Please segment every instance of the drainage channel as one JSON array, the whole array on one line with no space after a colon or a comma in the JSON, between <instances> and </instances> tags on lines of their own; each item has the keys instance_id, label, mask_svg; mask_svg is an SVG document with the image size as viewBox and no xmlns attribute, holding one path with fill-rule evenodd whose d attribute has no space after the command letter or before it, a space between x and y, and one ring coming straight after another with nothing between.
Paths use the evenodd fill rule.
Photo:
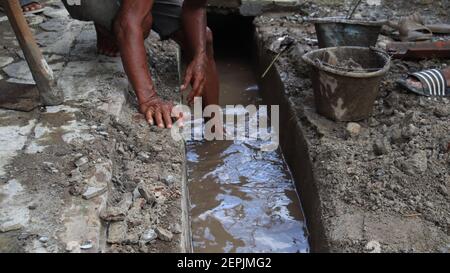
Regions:
<instances>
[{"instance_id":1,"label":"drainage channel","mask_svg":"<svg viewBox=\"0 0 450 273\"><path fill-rule=\"evenodd\" d=\"M280 149L272 152L262 152L260 148L264 141L199 141L187 143L188 186L190 195L190 212L193 252L211 253L282 252L310 252L305 221L293 177L284 159ZM248 20L227 16L208 18L215 33L216 41L216 60L221 79L221 105L259 105L263 102L258 91L257 78L252 65L251 49L253 34L247 30L252 28L250 20L250 28L242 27Z\"/></svg>"}]
</instances>

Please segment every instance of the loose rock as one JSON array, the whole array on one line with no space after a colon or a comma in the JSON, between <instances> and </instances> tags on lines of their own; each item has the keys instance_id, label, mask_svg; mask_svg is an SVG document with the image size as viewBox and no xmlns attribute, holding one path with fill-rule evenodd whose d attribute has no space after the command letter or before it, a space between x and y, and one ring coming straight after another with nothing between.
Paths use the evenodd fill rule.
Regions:
<instances>
[{"instance_id":1,"label":"loose rock","mask_svg":"<svg viewBox=\"0 0 450 273\"><path fill-rule=\"evenodd\" d=\"M365 247L365 249L370 253L381 253L381 244L379 242L375 241L369 241Z\"/></svg>"},{"instance_id":2,"label":"loose rock","mask_svg":"<svg viewBox=\"0 0 450 273\"><path fill-rule=\"evenodd\" d=\"M42 243L47 243L49 240L49 238L45 236L41 237L40 236L39 241Z\"/></svg>"},{"instance_id":3,"label":"loose rock","mask_svg":"<svg viewBox=\"0 0 450 273\"><path fill-rule=\"evenodd\" d=\"M92 241L87 241L83 242L80 246L80 249L83 250L88 250L93 248L93 244Z\"/></svg>"},{"instance_id":4,"label":"loose rock","mask_svg":"<svg viewBox=\"0 0 450 273\"><path fill-rule=\"evenodd\" d=\"M5 233L7 232L19 230L23 228L23 226L19 224L6 224L1 226L0 227L0 233Z\"/></svg>"},{"instance_id":5,"label":"loose rock","mask_svg":"<svg viewBox=\"0 0 450 273\"><path fill-rule=\"evenodd\" d=\"M349 134L353 137L358 136L361 132L362 127L358 123L350 122L349 124L348 122L346 129Z\"/></svg>"},{"instance_id":6,"label":"loose rock","mask_svg":"<svg viewBox=\"0 0 450 273\"><path fill-rule=\"evenodd\" d=\"M390 144L387 140L388 139L383 139L379 140L376 140L374 144L373 148L375 155L380 156L389 153L390 149L391 149Z\"/></svg>"},{"instance_id":7,"label":"loose rock","mask_svg":"<svg viewBox=\"0 0 450 273\"><path fill-rule=\"evenodd\" d=\"M100 218L105 221L111 222L112 221L122 221L125 219L128 212L133 202L133 197L131 193L125 193L122 200L117 206L108 206L105 210L100 213Z\"/></svg>"},{"instance_id":8,"label":"loose rock","mask_svg":"<svg viewBox=\"0 0 450 273\"><path fill-rule=\"evenodd\" d=\"M87 200L89 200L96 197L101 195L105 193L106 193L107 189L106 185L105 187L88 187L86 191L82 194L82 197Z\"/></svg>"},{"instance_id":9,"label":"loose rock","mask_svg":"<svg viewBox=\"0 0 450 273\"><path fill-rule=\"evenodd\" d=\"M89 161L90 160L86 157L82 157L75 162L75 166L77 166L79 168L88 163Z\"/></svg>"},{"instance_id":10,"label":"loose rock","mask_svg":"<svg viewBox=\"0 0 450 273\"><path fill-rule=\"evenodd\" d=\"M144 184L146 183L140 183L138 186L138 190L141 196L146 200L149 205L153 205L156 201L157 200L155 195L154 192L150 191L152 190Z\"/></svg>"},{"instance_id":11,"label":"loose rock","mask_svg":"<svg viewBox=\"0 0 450 273\"><path fill-rule=\"evenodd\" d=\"M108 231L108 237L107 242L111 244L119 244L123 243L126 239L128 227L126 223L124 222L115 222L110 224Z\"/></svg>"},{"instance_id":12,"label":"loose rock","mask_svg":"<svg viewBox=\"0 0 450 273\"><path fill-rule=\"evenodd\" d=\"M141 242L145 244L149 243L157 239L158 237L158 235L154 229L148 229L142 234L141 238Z\"/></svg>"},{"instance_id":13,"label":"loose rock","mask_svg":"<svg viewBox=\"0 0 450 273\"><path fill-rule=\"evenodd\" d=\"M66 244L66 249L65 247L66 252L70 252L73 253L80 249L80 244L78 242L74 241L71 241Z\"/></svg>"},{"instance_id":14,"label":"loose rock","mask_svg":"<svg viewBox=\"0 0 450 273\"><path fill-rule=\"evenodd\" d=\"M160 240L168 242L172 241L173 237L173 234L169 231L163 228L159 227L156 230L157 235Z\"/></svg>"}]
</instances>

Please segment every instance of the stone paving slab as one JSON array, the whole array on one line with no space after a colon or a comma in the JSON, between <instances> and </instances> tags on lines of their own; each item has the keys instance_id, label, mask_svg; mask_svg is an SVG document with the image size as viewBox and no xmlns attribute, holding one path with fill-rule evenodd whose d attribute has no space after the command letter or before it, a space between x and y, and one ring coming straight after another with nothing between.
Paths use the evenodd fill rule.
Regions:
<instances>
[{"instance_id":1,"label":"stone paving slab","mask_svg":"<svg viewBox=\"0 0 450 273\"><path fill-rule=\"evenodd\" d=\"M182 225L182 212L181 191L184 180L184 171L180 160L184 153L183 143L172 143L167 131L150 129L137 112L120 59L96 55L96 40L93 24L71 20L59 1L48 1L47 7L43 15L38 15L29 20L38 41L64 92L66 103L60 106L37 109L29 113L0 110L0 252L110 252L178 252L186 250L182 236L172 225ZM107 207L113 207L132 193L138 182L150 185L158 183L168 175L174 179L173 185L167 186L165 202L153 208L140 203L141 198L138 194L133 197L133 207L125 211L124 223L133 222L134 227L126 232L130 235L117 245L107 244L108 225L100 219L100 213ZM178 48L168 41L163 46L153 34L147 43L149 51L154 52L156 68L152 67L160 93L167 98L178 102L180 94L174 91L178 83ZM0 34L4 40L0 49L0 80L21 83L34 83L31 74L9 26L0 13ZM158 229L168 230L171 235L170 241L140 239L145 234ZM144 152L148 162L137 156ZM132 166L136 166L136 170L131 171Z\"/></svg>"}]
</instances>

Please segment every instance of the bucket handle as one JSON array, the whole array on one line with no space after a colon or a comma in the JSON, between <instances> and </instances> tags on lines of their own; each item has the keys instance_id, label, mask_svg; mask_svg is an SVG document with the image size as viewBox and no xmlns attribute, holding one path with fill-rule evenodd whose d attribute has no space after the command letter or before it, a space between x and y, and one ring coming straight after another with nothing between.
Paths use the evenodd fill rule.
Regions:
<instances>
[{"instance_id":1,"label":"bucket handle","mask_svg":"<svg viewBox=\"0 0 450 273\"><path fill-rule=\"evenodd\" d=\"M318 58L317 57L314 61L314 62L318 67L318 68L323 70L326 67L338 70L342 70L344 68L340 67L337 67L333 65L324 63ZM381 55L385 56L389 59L391 59L391 57L389 54L382 50L376 47L372 46L369 49ZM352 70L352 72L363 72L374 71L378 71L383 68L368 68L360 71L358 70Z\"/></svg>"},{"instance_id":2,"label":"bucket handle","mask_svg":"<svg viewBox=\"0 0 450 273\"><path fill-rule=\"evenodd\" d=\"M336 70L348 70L348 72L361 73L373 72L381 70L383 68L369 68L361 70L355 69L345 69L344 67L340 67L325 63L324 63L320 60L317 57L315 60L315 64L317 65L319 69L324 70L325 67L330 68Z\"/></svg>"},{"instance_id":3,"label":"bucket handle","mask_svg":"<svg viewBox=\"0 0 450 273\"><path fill-rule=\"evenodd\" d=\"M386 56L390 59L391 59L393 55L391 55L387 52L377 47L371 46L370 49L375 52L379 53L381 55Z\"/></svg>"}]
</instances>

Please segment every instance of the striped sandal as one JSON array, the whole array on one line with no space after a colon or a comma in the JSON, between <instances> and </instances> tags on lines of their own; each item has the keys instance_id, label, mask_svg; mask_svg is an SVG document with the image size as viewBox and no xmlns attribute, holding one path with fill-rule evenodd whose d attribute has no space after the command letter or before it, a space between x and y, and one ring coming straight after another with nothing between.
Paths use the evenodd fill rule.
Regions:
<instances>
[{"instance_id":1,"label":"striped sandal","mask_svg":"<svg viewBox=\"0 0 450 273\"><path fill-rule=\"evenodd\" d=\"M408 83L407 79L398 81L399 86L404 89L415 93L421 95L431 97L441 97L450 96L450 89L448 86L446 78L443 72L436 69L432 69L410 74L408 78L413 77L420 81L422 85L422 88L418 88Z\"/></svg>"}]
</instances>

